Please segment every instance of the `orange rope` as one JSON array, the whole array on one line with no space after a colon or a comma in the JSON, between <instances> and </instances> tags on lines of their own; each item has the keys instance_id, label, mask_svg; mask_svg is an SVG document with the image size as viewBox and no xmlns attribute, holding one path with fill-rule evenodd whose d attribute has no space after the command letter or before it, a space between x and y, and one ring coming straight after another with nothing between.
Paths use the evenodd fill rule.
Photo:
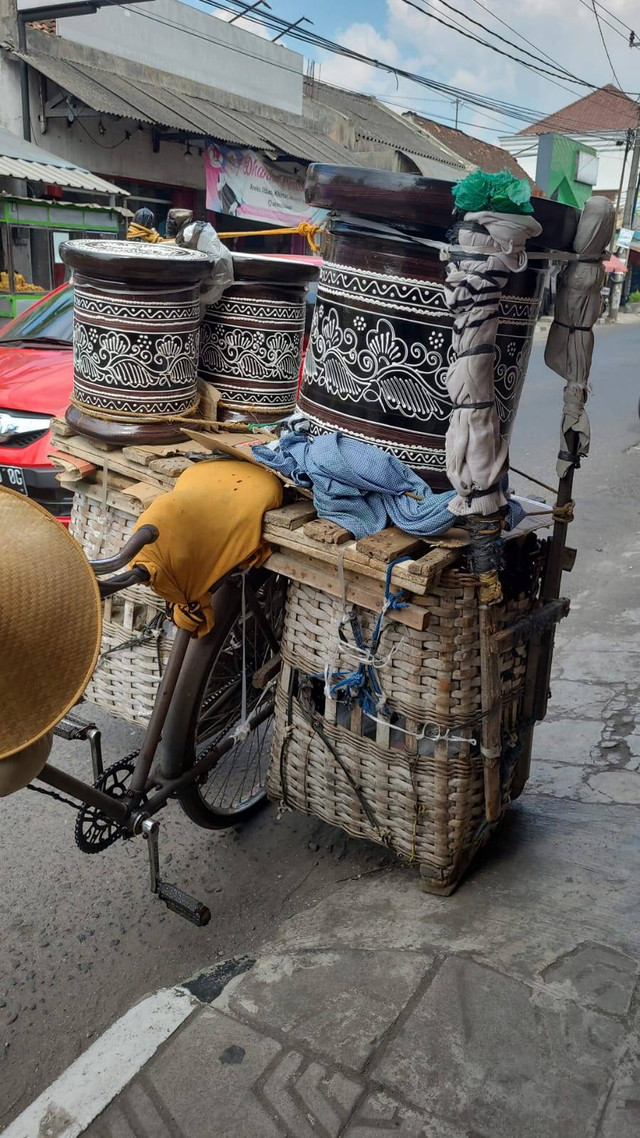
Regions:
<instances>
[{"instance_id":1,"label":"orange rope","mask_svg":"<svg viewBox=\"0 0 640 1138\"><path fill-rule=\"evenodd\" d=\"M281 235L300 235L306 237L310 247L314 253L320 253L320 248L314 239L316 233L325 231L322 226L304 221L294 227L274 228L257 231L219 232L217 237L227 240L258 236L263 237Z\"/></svg>"}]
</instances>

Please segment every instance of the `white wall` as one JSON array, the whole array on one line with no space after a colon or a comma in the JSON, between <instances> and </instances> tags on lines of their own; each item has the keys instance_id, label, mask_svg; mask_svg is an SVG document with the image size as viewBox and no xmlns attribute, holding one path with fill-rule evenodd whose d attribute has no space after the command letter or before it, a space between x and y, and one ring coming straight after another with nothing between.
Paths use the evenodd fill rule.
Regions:
<instances>
[{"instance_id":1,"label":"white wall","mask_svg":"<svg viewBox=\"0 0 640 1138\"><path fill-rule=\"evenodd\" d=\"M23 138L22 108L20 78L20 66L18 62L8 58L5 52L0 57L0 125L19 137Z\"/></svg>"},{"instance_id":2,"label":"white wall","mask_svg":"<svg viewBox=\"0 0 640 1138\"><path fill-rule=\"evenodd\" d=\"M140 10L106 7L92 14L57 21L58 34L68 40L105 51L263 103L295 113L302 113L303 56L176 0L155 0L140 5ZM157 22L155 18L168 21L173 27Z\"/></svg>"},{"instance_id":3,"label":"white wall","mask_svg":"<svg viewBox=\"0 0 640 1138\"><path fill-rule=\"evenodd\" d=\"M105 116L102 122L105 135L99 135L99 117L83 118L69 126L64 118L49 119L47 132L34 134L33 141L53 153L93 172L112 179L117 185L120 176L152 183L179 186L203 190L205 185L204 158L199 156L197 145L192 145L192 158L184 159L185 143L161 142L158 153L153 152L151 129L139 131L136 124L127 120L114 121ZM126 129L131 132L131 139L123 141Z\"/></svg>"}]
</instances>

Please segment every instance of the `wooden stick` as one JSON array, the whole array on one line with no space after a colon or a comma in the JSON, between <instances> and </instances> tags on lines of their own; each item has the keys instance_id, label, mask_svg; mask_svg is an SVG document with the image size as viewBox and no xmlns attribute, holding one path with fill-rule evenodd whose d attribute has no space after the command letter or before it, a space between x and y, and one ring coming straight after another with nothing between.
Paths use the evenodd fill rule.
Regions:
<instances>
[{"instance_id":1,"label":"wooden stick","mask_svg":"<svg viewBox=\"0 0 640 1138\"><path fill-rule=\"evenodd\" d=\"M275 552L266 563L266 567L275 572L304 584L308 584L332 596L340 598L342 594L337 574L330 571L327 566L315 564L309 559L302 560L290 555ZM346 600L374 612L379 612L384 601L384 588L362 578L348 578L345 582ZM386 618L423 632L428 625L429 612L409 603L405 608L388 610Z\"/></svg>"},{"instance_id":2,"label":"wooden stick","mask_svg":"<svg viewBox=\"0 0 640 1138\"><path fill-rule=\"evenodd\" d=\"M483 716L481 732L481 748L484 770L485 806L485 815L488 823L495 821L501 816L501 736L502 702L500 664L499 654L491 651L492 642L495 632L492 606L480 603L479 608L479 628L482 706Z\"/></svg>"},{"instance_id":3,"label":"wooden stick","mask_svg":"<svg viewBox=\"0 0 640 1138\"><path fill-rule=\"evenodd\" d=\"M552 539L541 591L541 598L545 603L559 598L564 562L564 555L568 525L567 521L555 521ZM541 637L539 659L536 680L536 693L534 711L535 721L545 719L549 696L555 634L555 626ZM560 508L568 504L572 498L575 465L573 463L559 482L556 506ZM568 450L573 459L577 457L580 445L580 436L572 430Z\"/></svg>"}]
</instances>

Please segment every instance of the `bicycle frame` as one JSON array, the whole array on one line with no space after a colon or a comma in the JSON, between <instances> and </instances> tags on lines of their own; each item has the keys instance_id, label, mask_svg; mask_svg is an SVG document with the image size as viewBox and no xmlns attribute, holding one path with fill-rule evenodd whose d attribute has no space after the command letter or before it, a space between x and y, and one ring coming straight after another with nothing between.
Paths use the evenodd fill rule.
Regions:
<instances>
[{"instance_id":1,"label":"bicycle frame","mask_svg":"<svg viewBox=\"0 0 640 1138\"><path fill-rule=\"evenodd\" d=\"M175 793L208 773L225 753L232 749L236 741L233 734L207 750L206 754L187 771L177 777L165 778L160 775L151 775L152 766L192 638L191 633L179 628L176 633L167 664L162 677L140 751L136 760L130 787L123 799L116 799L60 769L47 763L37 778L60 792L65 793L88 805L95 806L107 817L129 830L133 834L141 834L143 822L155 815ZM274 713L274 701L270 697L263 706L255 710L248 722L251 732ZM252 589L247 588L247 599L259 622L268 627L258 601Z\"/></svg>"}]
</instances>

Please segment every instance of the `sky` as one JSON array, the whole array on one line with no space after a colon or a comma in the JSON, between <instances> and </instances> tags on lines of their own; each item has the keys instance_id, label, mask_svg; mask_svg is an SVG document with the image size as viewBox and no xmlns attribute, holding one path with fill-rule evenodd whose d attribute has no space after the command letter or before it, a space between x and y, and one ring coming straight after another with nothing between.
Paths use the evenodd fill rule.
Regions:
<instances>
[{"instance_id":1,"label":"sky","mask_svg":"<svg viewBox=\"0 0 640 1138\"><path fill-rule=\"evenodd\" d=\"M629 32L616 18L635 30L640 44L640 3L636 0L597 0L603 43L591 0L446 0L414 0L415 7L402 0L306 0L269 0L274 15L292 20L307 14L313 21L313 30L371 57L443 82L526 107L542 117L589 92L568 80L542 76L466 38L415 9L424 8L448 22L455 22L507 52L513 48L486 33L489 28L535 55L545 55L579 78L600 86L612 82L637 97L640 90L640 48L629 48ZM285 38L284 44L318 61L320 79L365 93L375 94L397 110L413 109L453 126L456 110L453 102L419 86L364 64L318 51ZM525 125L491 111L462 104L458 108L458 121L462 129L493 142ZM460 12L480 22L481 28L469 23ZM513 32L499 22L500 18L512 27ZM256 24L244 24L256 32Z\"/></svg>"}]
</instances>

